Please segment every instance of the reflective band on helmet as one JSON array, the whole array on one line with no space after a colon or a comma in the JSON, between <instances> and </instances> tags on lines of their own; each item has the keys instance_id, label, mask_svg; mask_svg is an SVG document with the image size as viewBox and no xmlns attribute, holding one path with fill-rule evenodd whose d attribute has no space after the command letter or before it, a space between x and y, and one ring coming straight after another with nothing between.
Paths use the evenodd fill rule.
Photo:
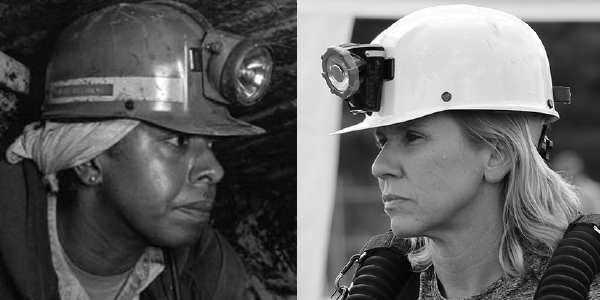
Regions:
<instances>
[{"instance_id":1,"label":"reflective band on helmet","mask_svg":"<svg viewBox=\"0 0 600 300\"><path fill-rule=\"evenodd\" d=\"M47 97L49 104L57 104L86 101L90 102L103 101L117 101L122 100L172 102L184 102L185 85L182 78L147 77L93 77L91 78L83 78L54 82L50 84Z\"/></svg>"}]
</instances>

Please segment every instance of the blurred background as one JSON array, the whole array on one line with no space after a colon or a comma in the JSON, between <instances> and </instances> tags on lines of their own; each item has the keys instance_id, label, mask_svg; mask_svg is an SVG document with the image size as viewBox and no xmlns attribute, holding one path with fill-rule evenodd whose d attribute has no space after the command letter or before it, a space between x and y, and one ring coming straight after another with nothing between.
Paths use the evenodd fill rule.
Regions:
<instances>
[{"instance_id":1,"label":"blurred background","mask_svg":"<svg viewBox=\"0 0 600 300\"><path fill-rule=\"evenodd\" d=\"M251 285L257 300L296 299L296 71L296 32L297 16L295 0L176 0L187 4L201 12L215 28L244 36L265 39L272 49L276 61L271 88L260 104L252 107L235 109L232 113L238 117L266 129L265 135L234 139L215 145L215 153L227 172L218 188L216 206L213 216L213 224L229 241L241 256L251 277ZM39 107L43 99L45 69L55 38L65 26L86 13L120 2L143 2L138 0L2 0L0 4L0 51L18 61L31 72L28 92L19 85L8 86L0 84L0 150L4 149L19 134L23 126L39 118ZM10 66L0 65L0 82L18 82L25 73L11 72Z\"/></svg>"},{"instance_id":2,"label":"blurred background","mask_svg":"<svg viewBox=\"0 0 600 300\"><path fill-rule=\"evenodd\" d=\"M347 42L368 43L380 32L402 16L423 8L439 5L465 3L498 9L517 16L529 24L538 34L547 49L554 85L571 86L572 104L556 106L562 119L553 124L548 134L554 145L550 164L583 189L584 208L586 212L600 213L600 149L600 75L600 1L568 1L548 0L506 1L490 0L468 1L394 1L390 0L368 1L334 1L298 0L299 26L298 30L299 48L298 60L302 62L298 69L299 106L298 111L298 263L298 299L328 299L334 290L334 279L353 254L357 253L372 236L382 233L389 228L389 219L384 212L376 179L371 175L371 164L378 152L371 131L358 132L332 136L328 134L341 128L361 122L364 117L350 114L344 101L330 94L321 74L321 56L327 47ZM341 282L349 286L354 269Z\"/></svg>"}]
</instances>

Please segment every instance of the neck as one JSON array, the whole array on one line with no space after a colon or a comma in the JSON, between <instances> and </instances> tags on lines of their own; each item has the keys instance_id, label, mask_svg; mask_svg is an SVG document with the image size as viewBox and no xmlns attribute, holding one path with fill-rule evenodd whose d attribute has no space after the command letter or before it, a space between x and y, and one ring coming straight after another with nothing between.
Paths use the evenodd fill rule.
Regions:
<instances>
[{"instance_id":1,"label":"neck","mask_svg":"<svg viewBox=\"0 0 600 300\"><path fill-rule=\"evenodd\" d=\"M57 204L57 229L60 242L67 256L79 269L93 275L102 276L109 276L123 273L132 268L143 253L147 245L132 234L124 234L132 231L130 229L116 228L109 222L103 221L103 216L114 212L103 211L98 203L102 203L90 193L79 192L74 200L58 199Z\"/></svg>"},{"instance_id":2,"label":"neck","mask_svg":"<svg viewBox=\"0 0 600 300\"><path fill-rule=\"evenodd\" d=\"M469 211L467 216L457 217L464 224L454 227L449 231L430 238L433 242L431 246L432 260L439 283L440 291L444 297L451 299L467 298L479 294L504 275L499 259L500 244L503 231L502 212L502 201L492 195L487 201L476 201L476 203L484 203L482 207Z\"/></svg>"}]
</instances>

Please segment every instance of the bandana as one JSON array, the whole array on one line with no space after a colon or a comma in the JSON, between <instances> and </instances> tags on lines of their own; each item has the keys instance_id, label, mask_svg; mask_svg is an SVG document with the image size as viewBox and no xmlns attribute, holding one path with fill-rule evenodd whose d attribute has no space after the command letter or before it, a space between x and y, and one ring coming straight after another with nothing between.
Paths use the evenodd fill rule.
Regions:
<instances>
[{"instance_id":1,"label":"bandana","mask_svg":"<svg viewBox=\"0 0 600 300\"><path fill-rule=\"evenodd\" d=\"M76 166L91 160L111 147L119 141L136 127L141 121L126 119L118 119L105 121L78 123L36 122L26 126L22 135L18 137L8 149L6 155L8 162L15 164L24 159L32 159L50 184L51 191L58 192L58 182L56 178L56 172Z\"/></svg>"}]
</instances>

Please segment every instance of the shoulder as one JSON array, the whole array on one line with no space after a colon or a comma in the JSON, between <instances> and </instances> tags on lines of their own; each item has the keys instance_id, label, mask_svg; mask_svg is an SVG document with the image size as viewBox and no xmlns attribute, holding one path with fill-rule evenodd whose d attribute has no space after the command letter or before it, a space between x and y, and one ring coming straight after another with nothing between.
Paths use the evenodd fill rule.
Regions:
<instances>
[{"instance_id":1,"label":"shoulder","mask_svg":"<svg viewBox=\"0 0 600 300\"><path fill-rule=\"evenodd\" d=\"M191 247L188 259L188 263L210 263L216 268L221 269L225 268L225 269L234 267L237 271L235 272L243 272L244 270L240 257L228 241L216 230L209 228L202 229L202 230L199 240Z\"/></svg>"},{"instance_id":2,"label":"shoulder","mask_svg":"<svg viewBox=\"0 0 600 300\"><path fill-rule=\"evenodd\" d=\"M19 163L15 165L8 163L5 159L0 159L0 190L3 197L0 197L0 201L5 202L5 201L12 202L10 198L20 197L21 198L25 198L26 192L26 188L24 170L22 163Z\"/></svg>"},{"instance_id":3,"label":"shoulder","mask_svg":"<svg viewBox=\"0 0 600 300\"><path fill-rule=\"evenodd\" d=\"M577 219L574 223L577 224L586 224L596 226L600 225L600 214L586 214ZM590 287L590 290L588 295L588 299L600 299L600 273L597 273ZM599 251L597 243L596 245L595 243L593 248L597 251ZM600 237L596 236L597 241L600 241Z\"/></svg>"},{"instance_id":4,"label":"shoulder","mask_svg":"<svg viewBox=\"0 0 600 300\"><path fill-rule=\"evenodd\" d=\"M585 214L581 215L572 222L569 228L570 230L574 225L579 224L586 224L600 226L600 214Z\"/></svg>"},{"instance_id":5,"label":"shoulder","mask_svg":"<svg viewBox=\"0 0 600 300\"><path fill-rule=\"evenodd\" d=\"M25 177L25 171L26 163L22 162L15 164L8 163L5 159L0 159L0 174L3 174L0 178L0 188L6 189L9 188L14 188L14 183L19 181L23 182Z\"/></svg>"},{"instance_id":6,"label":"shoulder","mask_svg":"<svg viewBox=\"0 0 600 300\"><path fill-rule=\"evenodd\" d=\"M43 185L40 174L34 162L30 160L24 160L16 164L9 163L4 159L0 159L0 205L3 209L0 209L0 228L8 228L15 229L20 222L15 220L16 217L21 218L32 217L44 219L46 206L45 201L40 200L46 198L46 191ZM35 216L29 214L35 213Z\"/></svg>"},{"instance_id":7,"label":"shoulder","mask_svg":"<svg viewBox=\"0 0 600 300\"><path fill-rule=\"evenodd\" d=\"M202 230L199 240L191 247L187 261L187 266L192 267L196 264L210 265L215 269L228 269L235 266L236 272L244 272L243 265L239 256L227 240L216 230L209 228L202 229ZM221 270L224 271L231 271L229 270Z\"/></svg>"},{"instance_id":8,"label":"shoulder","mask_svg":"<svg viewBox=\"0 0 600 300\"><path fill-rule=\"evenodd\" d=\"M38 199L42 199L46 197L46 192L39 172L33 161L29 160L24 160L16 164L10 164L4 159L0 159L0 204L3 208L0 212L0 217L4 214L13 214L17 212L21 212L25 213L27 209L27 205L38 205ZM28 200L33 199L33 201Z\"/></svg>"},{"instance_id":9,"label":"shoulder","mask_svg":"<svg viewBox=\"0 0 600 300\"><path fill-rule=\"evenodd\" d=\"M7 162L3 157L0 161L0 189L2 195L10 195L21 194L25 192L26 187L33 187L43 189L43 187L40 174L34 162L30 160L22 160L21 162L14 164Z\"/></svg>"},{"instance_id":10,"label":"shoulder","mask_svg":"<svg viewBox=\"0 0 600 300\"><path fill-rule=\"evenodd\" d=\"M36 166L31 160L24 160L16 164L10 164L4 159L0 159L0 213L0 266L0 293L3 299L10 297L9 290L14 289L20 289L24 297L31 299L42 299L44 295L54 295L57 291L56 275L51 260L47 224L47 208L46 193Z\"/></svg>"},{"instance_id":11,"label":"shoulder","mask_svg":"<svg viewBox=\"0 0 600 300\"><path fill-rule=\"evenodd\" d=\"M184 279L199 289L203 293L212 293L213 297L208 297L208 299L241 299L246 285L246 274L244 266L239 256L225 238L215 230L206 228L202 230L201 236L197 243L190 248L188 254L184 267L182 271Z\"/></svg>"},{"instance_id":12,"label":"shoulder","mask_svg":"<svg viewBox=\"0 0 600 300\"><path fill-rule=\"evenodd\" d=\"M594 279L590 288L590 291L588 295L588 299L600 299L600 274L597 274Z\"/></svg>"},{"instance_id":13,"label":"shoulder","mask_svg":"<svg viewBox=\"0 0 600 300\"><path fill-rule=\"evenodd\" d=\"M578 217L570 224L563 239L559 244L555 251L547 269L544 274L546 276L544 282L550 280L551 276L566 274L570 277L570 281L567 280L563 285L565 289L569 289L577 283L586 288L590 277L593 273L594 278L589 287L588 299L600 299L600 274L594 272L597 268L594 262L598 259L594 259L600 254L600 232L596 226L600 226L600 215L596 214L585 214Z\"/></svg>"}]
</instances>

